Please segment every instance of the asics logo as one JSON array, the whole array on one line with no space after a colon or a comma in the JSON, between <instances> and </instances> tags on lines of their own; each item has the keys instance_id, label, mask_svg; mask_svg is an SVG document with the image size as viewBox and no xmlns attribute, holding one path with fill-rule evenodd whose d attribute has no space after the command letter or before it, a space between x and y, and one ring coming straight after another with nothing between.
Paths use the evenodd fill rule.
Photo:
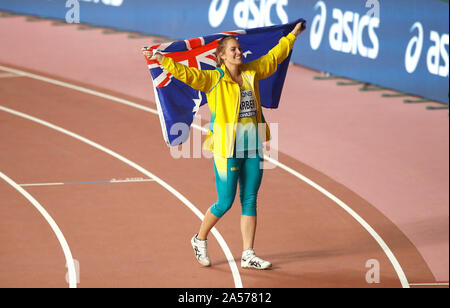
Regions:
<instances>
[{"instance_id":1,"label":"asics logo","mask_svg":"<svg viewBox=\"0 0 450 308\"><path fill-rule=\"evenodd\" d=\"M196 247L194 247L194 252L197 259L199 259L201 256L201 254L198 248Z\"/></svg>"},{"instance_id":2,"label":"asics logo","mask_svg":"<svg viewBox=\"0 0 450 308\"><path fill-rule=\"evenodd\" d=\"M261 268L261 264L257 261L252 260L252 261L249 262L249 266L258 267L256 268Z\"/></svg>"},{"instance_id":3,"label":"asics logo","mask_svg":"<svg viewBox=\"0 0 450 308\"><path fill-rule=\"evenodd\" d=\"M359 13L351 11L343 11L337 7L332 10L333 23L328 33L329 44L332 49L339 52L356 55L358 54L363 57L373 59L377 58L379 50L379 41L376 30L380 25L380 5L378 0L368 0L365 7L370 8L365 15L361 16ZM318 13L313 20L310 33L310 45L313 50L317 50L321 45L327 20L327 7L324 1L318 1L314 7ZM370 44L366 44L367 38Z\"/></svg>"},{"instance_id":4,"label":"asics logo","mask_svg":"<svg viewBox=\"0 0 450 308\"><path fill-rule=\"evenodd\" d=\"M448 52L449 40L449 34L447 33L441 34L435 31L430 31L429 38L431 45L427 52L426 62L429 73L443 77L449 77L449 56ZM410 28L410 32L415 33L408 43L405 54L405 68L408 73L414 73L419 63L422 53L425 38L423 25L419 22L415 22Z\"/></svg>"},{"instance_id":5,"label":"asics logo","mask_svg":"<svg viewBox=\"0 0 450 308\"><path fill-rule=\"evenodd\" d=\"M288 5L288 0L241 0L234 6L233 15L235 25L240 28L252 28L270 26L280 23L284 24L288 23L288 16L284 7ZM209 9L209 22L211 27L215 28L220 26L224 20L229 8L230 0L212 0ZM274 9L279 20L271 20L271 14ZM255 2L259 2L259 5Z\"/></svg>"}]
</instances>

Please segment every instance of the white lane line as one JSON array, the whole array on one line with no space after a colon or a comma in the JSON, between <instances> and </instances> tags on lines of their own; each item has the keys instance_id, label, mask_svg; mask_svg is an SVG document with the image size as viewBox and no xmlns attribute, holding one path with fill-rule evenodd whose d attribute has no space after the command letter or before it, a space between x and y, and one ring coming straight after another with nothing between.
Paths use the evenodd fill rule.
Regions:
<instances>
[{"instance_id":1,"label":"white lane line","mask_svg":"<svg viewBox=\"0 0 450 308\"><path fill-rule=\"evenodd\" d=\"M141 105L133 102L110 95L78 86L68 83L49 78L39 75L7 67L1 66L0 64L0 70L3 70L12 73L25 76L34 79L38 80L63 87L72 89L81 92L99 97L120 103L148 112L158 115L158 112L155 110Z\"/></svg>"},{"instance_id":2,"label":"white lane line","mask_svg":"<svg viewBox=\"0 0 450 308\"><path fill-rule=\"evenodd\" d=\"M448 281L447 283L409 283L410 286L449 286L449 285Z\"/></svg>"},{"instance_id":3,"label":"white lane line","mask_svg":"<svg viewBox=\"0 0 450 308\"><path fill-rule=\"evenodd\" d=\"M22 187L26 187L43 186L53 186L64 185L64 183L33 183L29 184L17 184Z\"/></svg>"},{"instance_id":4,"label":"white lane line","mask_svg":"<svg viewBox=\"0 0 450 308\"><path fill-rule=\"evenodd\" d=\"M136 178L135 178L129 178L125 179L113 179L108 182L111 183L130 183L147 182L152 182L156 180L152 179Z\"/></svg>"},{"instance_id":5,"label":"white lane line","mask_svg":"<svg viewBox=\"0 0 450 308\"><path fill-rule=\"evenodd\" d=\"M267 157L266 159L270 162L278 166L306 183L323 194L334 202L347 212L351 216L366 230L379 245L390 261L394 268L398 276L400 281L403 288L409 288L409 284L405 274L401 266L393 253L385 242L373 228L360 216L352 209L342 201L322 187L303 175L281 163L271 158Z\"/></svg>"},{"instance_id":6,"label":"white lane line","mask_svg":"<svg viewBox=\"0 0 450 308\"><path fill-rule=\"evenodd\" d=\"M103 146L77 134L55 125L40 119L0 105L0 110L34 122L42 125L74 138L110 155L142 173L148 177L154 180L175 196L177 198L185 205L201 220L203 220L204 216L199 209L192 204L189 200L171 186L144 168L111 150ZM236 288L242 288L242 281L234 258L229 248L224 239L217 229L213 228L211 231L217 240L223 251L226 257L230 267Z\"/></svg>"},{"instance_id":7,"label":"white lane line","mask_svg":"<svg viewBox=\"0 0 450 308\"><path fill-rule=\"evenodd\" d=\"M69 246L63 234L58 226L54 220L51 216L39 202L31 195L11 179L0 171L0 177L4 180L14 188L20 193L36 208L45 219L52 229L56 236L58 240L63 251L65 257L68 270L68 278L70 288L77 288L77 282L76 271L73 257Z\"/></svg>"},{"instance_id":8,"label":"white lane line","mask_svg":"<svg viewBox=\"0 0 450 308\"><path fill-rule=\"evenodd\" d=\"M0 78L8 78L23 77L23 76L11 73L1 73L0 71Z\"/></svg>"},{"instance_id":9,"label":"white lane line","mask_svg":"<svg viewBox=\"0 0 450 308\"><path fill-rule=\"evenodd\" d=\"M125 183L131 183L148 182L152 182L156 181L153 179L149 179L138 178L134 179L113 179L109 180L91 181L78 181L66 182L44 183L37 183L19 184L19 186L24 187L29 187L48 186L52 186L71 185L92 184L97 184L104 183L108 184Z\"/></svg>"},{"instance_id":10,"label":"white lane line","mask_svg":"<svg viewBox=\"0 0 450 308\"><path fill-rule=\"evenodd\" d=\"M320 186L314 182L302 175L298 172L279 162L265 155L264 158L270 162L286 171L295 177L308 184L327 196L354 218L373 238L383 250L393 266L398 276L403 288L409 288L408 280L403 270L395 256L384 241L368 223L346 204ZM14 73L21 74L34 79L46 82L100 97L151 113L157 115L158 115L157 110L143 106L127 100L122 99L96 91L74 85L27 72L6 67L0 65L0 69ZM207 129L193 123L194 128L207 133Z\"/></svg>"}]
</instances>

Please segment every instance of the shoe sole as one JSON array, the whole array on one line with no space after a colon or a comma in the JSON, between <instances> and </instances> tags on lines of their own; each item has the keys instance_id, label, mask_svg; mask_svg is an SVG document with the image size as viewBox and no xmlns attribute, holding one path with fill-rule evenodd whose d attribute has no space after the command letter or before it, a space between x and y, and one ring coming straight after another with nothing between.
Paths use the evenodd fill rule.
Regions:
<instances>
[{"instance_id":1,"label":"shoe sole","mask_svg":"<svg viewBox=\"0 0 450 308\"><path fill-rule=\"evenodd\" d=\"M263 268L249 267L241 266L242 269L259 270L268 270L272 268L272 265L269 266L265 268Z\"/></svg>"}]
</instances>

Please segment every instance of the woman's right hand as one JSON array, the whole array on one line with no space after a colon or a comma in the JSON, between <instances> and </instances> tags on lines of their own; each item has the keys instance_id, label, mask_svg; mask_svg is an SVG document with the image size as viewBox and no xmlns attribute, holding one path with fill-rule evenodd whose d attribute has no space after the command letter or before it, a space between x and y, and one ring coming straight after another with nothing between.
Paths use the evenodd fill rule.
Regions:
<instances>
[{"instance_id":1,"label":"woman's right hand","mask_svg":"<svg viewBox=\"0 0 450 308\"><path fill-rule=\"evenodd\" d=\"M304 21L302 21L297 24L292 32L292 34L294 34L296 36L300 35L306 28L306 25Z\"/></svg>"},{"instance_id":2,"label":"woman's right hand","mask_svg":"<svg viewBox=\"0 0 450 308\"><path fill-rule=\"evenodd\" d=\"M161 53L157 52L154 55L153 52L145 48L143 48L141 49L144 55L150 60L155 60L159 62L161 62L164 56Z\"/></svg>"}]
</instances>

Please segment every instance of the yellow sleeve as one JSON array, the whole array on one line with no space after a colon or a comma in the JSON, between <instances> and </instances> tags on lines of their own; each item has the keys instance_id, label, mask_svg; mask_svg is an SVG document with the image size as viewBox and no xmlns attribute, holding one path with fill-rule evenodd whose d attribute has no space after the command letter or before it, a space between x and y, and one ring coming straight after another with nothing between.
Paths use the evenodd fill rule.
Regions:
<instances>
[{"instance_id":1,"label":"yellow sleeve","mask_svg":"<svg viewBox=\"0 0 450 308\"><path fill-rule=\"evenodd\" d=\"M247 64L247 67L252 70L256 71L256 75L258 79L263 79L268 77L275 73L278 65L282 63L289 55L293 47L296 40L296 36L290 32L287 36L281 38L278 44L273 48L265 55L258 59L251 62Z\"/></svg>"},{"instance_id":2,"label":"yellow sleeve","mask_svg":"<svg viewBox=\"0 0 450 308\"><path fill-rule=\"evenodd\" d=\"M207 92L216 85L217 81L219 80L220 74L217 70L201 70L183 65L183 64L178 63L171 58L167 57L163 57L161 64L165 69L177 79L185 83L194 89L203 92Z\"/></svg>"}]
</instances>

